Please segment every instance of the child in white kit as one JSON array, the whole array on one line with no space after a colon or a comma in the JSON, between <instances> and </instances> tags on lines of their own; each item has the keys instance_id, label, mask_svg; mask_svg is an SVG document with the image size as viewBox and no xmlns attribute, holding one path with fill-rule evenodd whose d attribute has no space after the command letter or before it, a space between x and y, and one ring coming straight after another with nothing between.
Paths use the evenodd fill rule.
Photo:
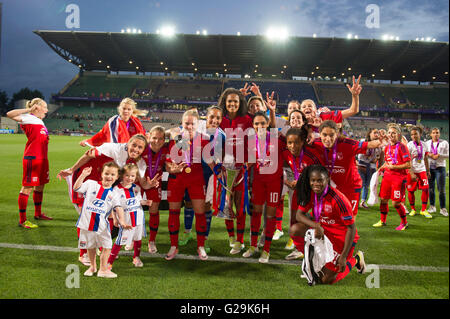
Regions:
<instances>
[{"instance_id":1,"label":"child in white kit","mask_svg":"<svg viewBox=\"0 0 450 319\"><path fill-rule=\"evenodd\" d=\"M123 245L131 246L133 244L134 250L133 261L134 267L143 267L143 264L140 258L140 253L142 242L142 238L145 231L145 218L142 206L143 205L151 206L152 202L151 200L143 200L140 187L134 183L138 177L139 171L138 167L134 164L125 164L122 170L121 181L113 190L119 195L119 202L124 211L124 217L126 224L130 225L133 227L128 229L120 226L118 235L108 260L108 269L112 269L112 265ZM119 219L113 215L115 226ZM145 183L144 188L150 187Z\"/></svg>"},{"instance_id":2,"label":"child in white kit","mask_svg":"<svg viewBox=\"0 0 450 319\"><path fill-rule=\"evenodd\" d=\"M86 276L92 276L97 271L96 262L96 248L103 247L100 257L100 268L97 274L98 277L113 278L118 276L107 268L107 261L111 252L112 242L108 217L114 209L117 213L119 222L124 229L131 229L130 225L126 224L124 217L124 212L120 204L118 193L113 189L113 185L119 177L119 166L113 162L108 162L103 165L101 175L101 181L88 180L83 182L86 177L90 175L93 167L88 167L84 169L74 184L74 191L84 194L85 199L76 225L80 230L78 249L87 249L88 255L90 262L90 266L84 274Z\"/></svg>"}]
</instances>

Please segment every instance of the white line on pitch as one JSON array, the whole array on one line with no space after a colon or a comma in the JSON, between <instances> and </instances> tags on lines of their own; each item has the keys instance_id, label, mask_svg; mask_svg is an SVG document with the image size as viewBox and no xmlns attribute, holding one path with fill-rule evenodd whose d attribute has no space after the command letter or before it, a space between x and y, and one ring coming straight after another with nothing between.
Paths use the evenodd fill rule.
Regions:
<instances>
[{"instance_id":1,"label":"white line on pitch","mask_svg":"<svg viewBox=\"0 0 450 319\"><path fill-rule=\"evenodd\" d=\"M26 249L31 250L56 251L57 252L79 252L79 249L70 247L36 245L20 244L0 243L0 248ZM400 265L385 265L381 264L377 265L379 269L408 271L433 272L449 272L449 267L420 266ZM257 259L238 258L209 256L208 261L230 262L247 263L253 263L257 264L259 263ZM279 265L287 265L300 266L300 262L298 261L277 260L271 259L268 264ZM192 255L178 254L174 259L193 260L198 260L198 256ZM141 252L141 256L155 258L164 258L165 254L151 254L147 252ZM119 255L132 255L132 252L125 251L121 251Z\"/></svg>"}]
</instances>

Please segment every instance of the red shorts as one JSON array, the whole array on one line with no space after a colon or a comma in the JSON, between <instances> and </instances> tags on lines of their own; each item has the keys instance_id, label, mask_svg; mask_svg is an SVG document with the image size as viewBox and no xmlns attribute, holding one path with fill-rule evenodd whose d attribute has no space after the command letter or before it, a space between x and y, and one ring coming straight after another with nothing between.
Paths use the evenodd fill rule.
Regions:
<instances>
[{"instance_id":1,"label":"red shorts","mask_svg":"<svg viewBox=\"0 0 450 319\"><path fill-rule=\"evenodd\" d=\"M187 189L189 196L191 200L201 199L205 200L206 192L204 179L203 174L191 174L182 173L178 174L170 174L169 176L167 190L167 198L168 202L180 202L184 199L185 190Z\"/></svg>"},{"instance_id":2,"label":"red shorts","mask_svg":"<svg viewBox=\"0 0 450 319\"><path fill-rule=\"evenodd\" d=\"M49 183L49 164L48 159L35 159L31 156L27 156L23 158L23 173L22 186L40 186Z\"/></svg>"},{"instance_id":3,"label":"red shorts","mask_svg":"<svg viewBox=\"0 0 450 319\"><path fill-rule=\"evenodd\" d=\"M423 189L427 189L429 188L427 175L425 171L417 173L413 173L416 175L416 181L412 181L411 179L411 175L409 173L407 176L407 186L406 186L408 191L413 192L418 189L423 190Z\"/></svg>"},{"instance_id":4,"label":"red shorts","mask_svg":"<svg viewBox=\"0 0 450 319\"><path fill-rule=\"evenodd\" d=\"M156 188L152 188L145 190L145 195L146 193L147 200L150 200L154 202L161 202L161 191L162 191L160 187Z\"/></svg>"},{"instance_id":5,"label":"red shorts","mask_svg":"<svg viewBox=\"0 0 450 319\"><path fill-rule=\"evenodd\" d=\"M382 180L381 185L379 196L382 199L390 199L393 201L401 202L405 198L406 180L406 176L392 175L387 175L385 174Z\"/></svg>"},{"instance_id":6,"label":"red shorts","mask_svg":"<svg viewBox=\"0 0 450 319\"><path fill-rule=\"evenodd\" d=\"M273 207L277 207L281 196L282 186L283 188L282 179L281 175L279 179L267 180L262 181L257 178L253 180L252 191L252 197L251 202L252 200L253 205L263 205L266 203L267 206Z\"/></svg>"},{"instance_id":7,"label":"red shorts","mask_svg":"<svg viewBox=\"0 0 450 319\"><path fill-rule=\"evenodd\" d=\"M350 189L344 189L340 191L347 197L347 198L350 202L352 207L353 216L356 216L358 212L359 203L361 192L361 188L357 189L352 189L354 188Z\"/></svg>"},{"instance_id":8,"label":"red shorts","mask_svg":"<svg viewBox=\"0 0 450 319\"><path fill-rule=\"evenodd\" d=\"M338 253L335 249L335 254L336 258L331 262L329 262L326 264L325 265L326 268L336 273L340 272L339 271L339 269L336 264L338 256L340 255L340 253L342 250L339 252ZM348 255L347 256L346 260L348 261L353 255L356 243L354 243L351 248ZM333 247L334 249L334 244Z\"/></svg>"}]
</instances>

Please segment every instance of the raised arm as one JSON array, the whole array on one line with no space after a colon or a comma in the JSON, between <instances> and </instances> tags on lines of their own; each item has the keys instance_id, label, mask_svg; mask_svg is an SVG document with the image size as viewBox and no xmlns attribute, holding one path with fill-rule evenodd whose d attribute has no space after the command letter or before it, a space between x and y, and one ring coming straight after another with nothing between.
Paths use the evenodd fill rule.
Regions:
<instances>
[{"instance_id":1,"label":"raised arm","mask_svg":"<svg viewBox=\"0 0 450 319\"><path fill-rule=\"evenodd\" d=\"M361 74L355 82L355 77L352 78L353 82L352 86L351 87L348 83L347 86L348 89L352 95L352 102L351 107L347 109L342 111L342 119L344 119L352 116L357 114L359 111L359 96L361 92L362 88L360 85Z\"/></svg>"},{"instance_id":2,"label":"raised arm","mask_svg":"<svg viewBox=\"0 0 450 319\"><path fill-rule=\"evenodd\" d=\"M7 117L17 122L20 122L21 120L21 115L23 114L30 113L36 110L37 108L37 104L36 104L31 107L32 108L15 109L8 112L6 113Z\"/></svg>"},{"instance_id":3,"label":"raised arm","mask_svg":"<svg viewBox=\"0 0 450 319\"><path fill-rule=\"evenodd\" d=\"M81 167L85 164L90 160L94 158L95 158L95 149L90 149L82 155L74 165L70 168L63 170L62 170L57 174L57 178L60 180L68 176L72 175L74 171Z\"/></svg>"}]
</instances>

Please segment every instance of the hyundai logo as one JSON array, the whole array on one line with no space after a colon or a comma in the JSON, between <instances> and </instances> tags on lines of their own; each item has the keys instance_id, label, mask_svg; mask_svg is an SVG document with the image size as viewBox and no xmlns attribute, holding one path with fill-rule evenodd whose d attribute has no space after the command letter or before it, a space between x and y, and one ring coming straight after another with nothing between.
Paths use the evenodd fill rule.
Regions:
<instances>
[{"instance_id":1,"label":"hyundai logo","mask_svg":"<svg viewBox=\"0 0 450 319\"><path fill-rule=\"evenodd\" d=\"M101 208L104 207L105 204L103 200L101 200L97 199L93 201L92 204L97 207Z\"/></svg>"},{"instance_id":2,"label":"hyundai logo","mask_svg":"<svg viewBox=\"0 0 450 319\"><path fill-rule=\"evenodd\" d=\"M132 199L128 199L126 203L127 206L130 206L135 205L136 201L133 197Z\"/></svg>"}]
</instances>

